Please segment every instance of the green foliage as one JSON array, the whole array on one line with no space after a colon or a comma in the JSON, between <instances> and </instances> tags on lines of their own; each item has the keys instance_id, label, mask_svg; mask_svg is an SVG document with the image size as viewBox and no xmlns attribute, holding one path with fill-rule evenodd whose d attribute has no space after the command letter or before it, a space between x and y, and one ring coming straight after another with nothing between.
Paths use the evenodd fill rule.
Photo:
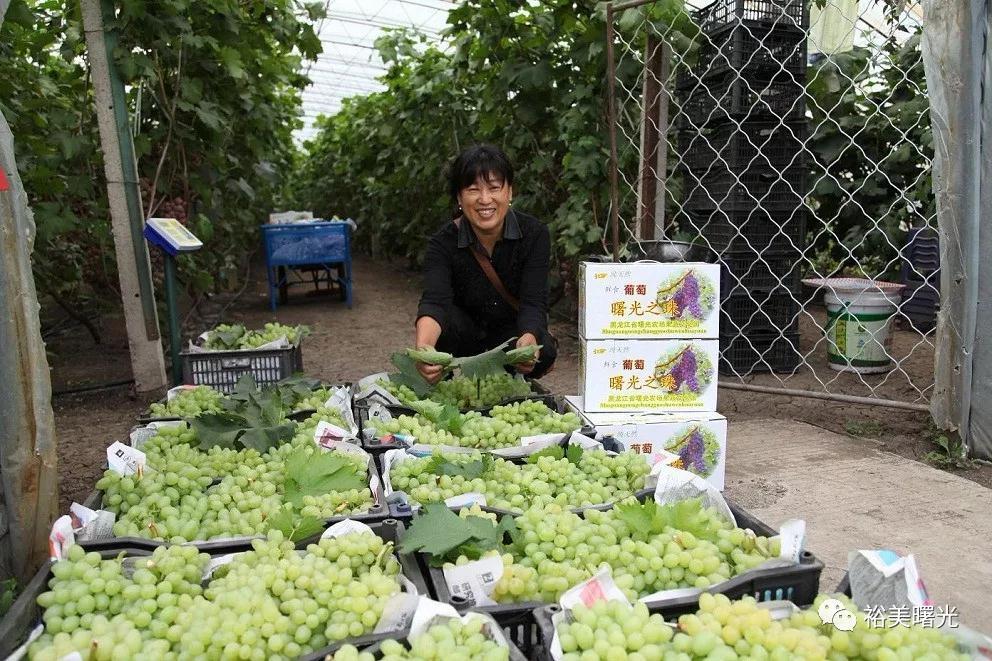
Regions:
<instances>
[{"instance_id":1,"label":"green foliage","mask_svg":"<svg viewBox=\"0 0 992 661\"><path fill-rule=\"evenodd\" d=\"M479 559L486 551L501 548L505 534L515 531L514 517L504 516L498 523L489 518L480 516L460 516L441 503L431 503L424 506L420 515L415 518L401 541L401 550L406 553L421 552L428 554L431 564L439 566L446 560L452 560L459 555L465 555L471 559Z\"/></svg>"},{"instance_id":2,"label":"green foliage","mask_svg":"<svg viewBox=\"0 0 992 661\"><path fill-rule=\"evenodd\" d=\"M427 236L453 214L443 171L455 153L472 142L495 142L509 154L515 165L514 205L549 223L559 257L568 258L603 250L600 239L608 215L608 134L606 128L605 26L603 2L554 0L537 3L508 3L489 0L465 0L449 12L444 46L438 48L401 31L384 36L377 45L389 69L380 79L388 88L383 92L346 100L338 113L319 121L320 134L308 144L297 188L299 203L321 213L336 213L362 219L358 240L378 254L400 255L419 262ZM659 3L650 21L667 32L668 22L692 36L695 30L680 1Z\"/></svg>"},{"instance_id":3,"label":"green foliage","mask_svg":"<svg viewBox=\"0 0 992 661\"><path fill-rule=\"evenodd\" d=\"M340 453L309 452L301 448L294 451L286 460L286 473L284 485L285 499L295 507L301 507L304 496L316 496L333 491L343 491L367 488L367 477L365 471L361 470L354 461Z\"/></svg>"},{"instance_id":4,"label":"green foliage","mask_svg":"<svg viewBox=\"0 0 992 661\"><path fill-rule=\"evenodd\" d=\"M115 1L116 15L107 25L117 44L113 54L126 89L146 215L177 216L203 239L208 249L180 259L180 276L193 294L236 283L248 255L258 242L257 226L279 201L294 154L291 132L299 123L300 92L308 81L299 72L301 60L315 58L321 46L310 24L323 12L321 3L304 4L298 0L177 0L149 3L138 0ZM103 295L117 286L101 155L78 2L63 0L13 0L0 30L0 109L12 126L19 168L38 227L34 262L37 282L44 292L76 304L85 297Z\"/></svg>"},{"instance_id":5,"label":"green foliage","mask_svg":"<svg viewBox=\"0 0 992 661\"><path fill-rule=\"evenodd\" d=\"M812 154L809 182L812 193L809 199L818 217L828 221L828 228L839 237L839 244L818 227L810 228L817 256L814 271L822 276L837 274L865 277L895 277L901 264L897 250L904 243L906 230L934 216L935 206L929 164L933 143L926 84L920 48L921 31L919 27L903 44L889 38L878 51L860 47L813 64L808 72L812 135L808 146Z\"/></svg>"},{"instance_id":6,"label":"green foliage","mask_svg":"<svg viewBox=\"0 0 992 661\"><path fill-rule=\"evenodd\" d=\"M925 454L923 460L935 466L946 470L953 469L968 469L975 468L975 461L967 457L967 449L958 433L939 429L931 419L926 435L927 439L937 448Z\"/></svg>"}]
</instances>

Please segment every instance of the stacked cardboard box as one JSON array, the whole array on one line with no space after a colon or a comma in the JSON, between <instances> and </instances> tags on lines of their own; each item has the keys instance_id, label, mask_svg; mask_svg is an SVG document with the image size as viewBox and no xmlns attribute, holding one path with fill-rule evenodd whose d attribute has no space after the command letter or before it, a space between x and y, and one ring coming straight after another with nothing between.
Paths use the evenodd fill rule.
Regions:
<instances>
[{"instance_id":1,"label":"stacked cardboard box","mask_svg":"<svg viewBox=\"0 0 992 661\"><path fill-rule=\"evenodd\" d=\"M567 398L571 406L591 424L629 449L650 455L651 462L665 461L699 474L723 490L726 435L726 419L716 414L720 291L720 267L712 264L639 262L635 263L582 263L579 278L579 330L581 338L578 397Z\"/></svg>"}]
</instances>

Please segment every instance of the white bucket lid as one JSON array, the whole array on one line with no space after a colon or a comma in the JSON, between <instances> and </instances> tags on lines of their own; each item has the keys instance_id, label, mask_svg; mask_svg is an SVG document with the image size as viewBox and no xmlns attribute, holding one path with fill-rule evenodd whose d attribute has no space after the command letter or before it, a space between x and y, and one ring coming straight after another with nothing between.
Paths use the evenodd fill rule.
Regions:
<instances>
[{"instance_id":1,"label":"white bucket lid","mask_svg":"<svg viewBox=\"0 0 992 661\"><path fill-rule=\"evenodd\" d=\"M828 289L836 296L847 296L863 294L879 293L889 296L898 296L904 288L904 284L861 278L842 277L838 278L810 278L802 280L803 284L815 287L823 287Z\"/></svg>"}]
</instances>

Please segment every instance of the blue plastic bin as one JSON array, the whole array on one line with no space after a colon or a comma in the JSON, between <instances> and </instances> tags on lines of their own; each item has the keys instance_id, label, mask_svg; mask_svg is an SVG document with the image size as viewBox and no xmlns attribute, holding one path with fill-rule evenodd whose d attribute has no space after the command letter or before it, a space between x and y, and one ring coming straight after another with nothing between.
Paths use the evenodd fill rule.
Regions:
<instances>
[{"instance_id":1,"label":"blue plastic bin","mask_svg":"<svg viewBox=\"0 0 992 661\"><path fill-rule=\"evenodd\" d=\"M343 272L339 277L348 309L352 307L352 276L350 242L350 225L342 222L305 222L307 223L267 224L261 226L265 254L271 310L276 310L278 293L292 284L288 278L288 270L305 268L323 270L329 275L331 271L341 265Z\"/></svg>"}]
</instances>

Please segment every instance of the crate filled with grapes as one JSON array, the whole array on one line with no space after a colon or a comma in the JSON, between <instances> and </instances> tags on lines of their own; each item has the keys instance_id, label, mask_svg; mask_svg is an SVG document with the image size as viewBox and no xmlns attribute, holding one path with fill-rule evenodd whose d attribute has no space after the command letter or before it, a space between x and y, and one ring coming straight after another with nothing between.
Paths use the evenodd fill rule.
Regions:
<instances>
[{"instance_id":1,"label":"crate filled with grapes","mask_svg":"<svg viewBox=\"0 0 992 661\"><path fill-rule=\"evenodd\" d=\"M259 385L273 384L303 370L302 343L309 330L304 326L291 327L276 323L266 323L262 329L250 330L239 324L230 325L222 324L198 337L198 344L190 343L189 348L181 353L184 383L192 385L207 385L226 394L232 392L240 378L249 373Z\"/></svg>"},{"instance_id":2,"label":"crate filled with grapes","mask_svg":"<svg viewBox=\"0 0 992 661\"><path fill-rule=\"evenodd\" d=\"M138 419L139 424L192 419L204 414L231 411L237 412L251 398L273 400L287 417L296 420L306 420L329 402L351 412L351 384L326 384L316 379L294 376L269 385L259 386L250 373L241 376L230 393L225 394L208 386L181 385L170 389L163 400L152 404Z\"/></svg>"},{"instance_id":3,"label":"crate filled with grapes","mask_svg":"<svg viewBox=\"0 0 992 661\"><path fill-rule=\"evenodd\" d=\"M378 454L391 449L401 449L415 445L448 446L490 451L527 445L532 437L554 434L564 439L570 434L584 427L580 417L557 400L553 407L539 400L526 400L503 405L495 406L486 414L475 411L463 413L452 407L423 400L414 404L414 410L394 416L388 409L368 409L372 416L365 419L362 425L363 448Z\"/></svg>"},{"instance_id":4,"label":"crate filled with grapes","mask_svg":"<svg viewBox=\"0 0 992 661\"><path fill-rule=\"evenodd\" d=\"M252 426L227 416L205 422L205 415L186 423L168 424L144 430L139 448L128 449L137 464L133 472L112 466L96 484L97 492L84 504L90 509L111 512L115 517L111 536L83 537L86 548L103 548L123 545L149 547L169 543L193 543L205 549L242 549L250 546L252 538L278 529L294 541L323 530L327 525L347 517L373 521L388 516L381 479L372 457L355 444L338 441L314 442L321 420L310 426L315 416L301 424L289 420L273 421L267 426Z\"/></svg>"},{"instance_id":5,"label":"crate filled with grapes","mask_svg":"<svg viewBox=\"0 0 992 661\"><path fill-rule=\"evenodd\" d=\"M371 661L384 660L397 661L421 659L479 659L483 661L524 661L528 659L519 648L504 636L498 624L487 614L469 610L461 614L449 605L421 597L413 617L412 627L401 633L374 634L358 640L336 645L307 657L301 661Z\"/></svg>"},{"instance_id":6,"label":"crate filled with grapes","mask_svg":"<svg viewBox=\"0 0 992 661\"><path fill-rule=\"evenodd\" d=\"M608 504L641 492L647 487L650 468L645 458L635 453L608 453L602 445L590 439L589 448L574 443L548 446L525 457L509 459L477 451L465 451L455 448L439 448L425 456L410 450L392 450L379 457L380 467L391 516L409 519L415 509L425 504L442 502L455 507L471 502L483 505L487 511L518 514L531 507L555 504L573 510Z\"/></svg>"},{"instance_id":7,"label":"crate filled with grapes","mask_svg":"<svg viewBox=\"0 0 992 661\"><path fill-rule=\"evenodd\" d=\"M665 598L666 602L690 608L695 596L672 600L665 592L687 588L739 595L754 587L770 599L789 594L799 603L808 603L815 597L823 565L811 553L803 553L798 562L770 568L781 561L781 543L770 528L730 504L736 524L698 498L662 505L632 498L605 510L589 509L579 514L555 505L527 509L520 516L494 515L475 507L456 514L442 505L428 505L412 521L403 549L420 552L439 601L463 600L496 618L504 628L517 632L513 640L524 647L533 636L533 608L555 603L567 590L609 567L620 590L629 600ZM445 530L444 544L437 541L437 530Z\"/></svg>"},{"instance_id":8,"label":"crate filled with grapes","mask_svg":"<svg viewBox=\"0 0 992 661\"><path fill-rule=\"evenodd\" d=\"M304 543L292 543L275 530L241 553L211 556L191 546L158 547L152 552L137 550L87 552L77 544L65 549L65 558L45 565L22 593L0 625L0 655L5 656L24 644L27 659L63 659L74 653L84 660L140 658L299 658L335 642L352 640L391 626L391 620L382 614L410 608L427 587L416 560L396 550L404 529L398 521L386 520L366 526L350 520Z\"/></svg>"},{"instance_id":9,"label":"crate filled with grapes","mask_svg":"<svg viewBox=\"0 0 992 661\"><path fill-rule=\"evenodd\" d=\"M900 659L967 660L974 657L963 649L952 631L929 628L922 624L884 622L876 624L848 598L842 595L817 595L810 608L801 610L789 601L759 602L749 596L733 599L721 594L702 593L691 613L674 612L663 603L647 604L605 599L564 609L557 605L538 609L535 613L545 658L555 661L588 661L635 657L650 661L669 659L695 660L766 659L829 659L837 661L871 659ZM824 614L839 608L843 613L842 621L825 619Z\"/></svg>"}]
</instances>

